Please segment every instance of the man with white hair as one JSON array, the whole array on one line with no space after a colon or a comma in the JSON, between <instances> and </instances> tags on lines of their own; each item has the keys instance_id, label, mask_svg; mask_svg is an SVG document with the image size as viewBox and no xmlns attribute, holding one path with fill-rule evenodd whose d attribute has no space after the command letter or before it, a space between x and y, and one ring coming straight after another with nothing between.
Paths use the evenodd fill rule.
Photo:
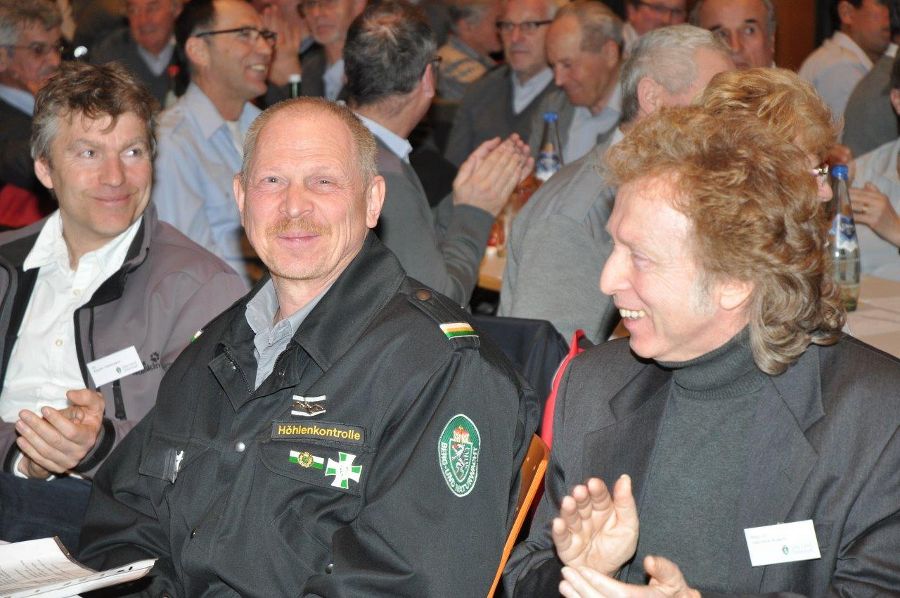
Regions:
<instances>
[{"instance_id":1,"label":"man with white hair","mask_svg":"<svg viewBox=\"0 0 900 598\"><path fill-rule=\"evenodd\" d=\"M543 113L555 111L558 115L558 128L564 163L572 162L583 156L596 144L612 133L620 119L621 99L618 81L621 64L622 22L606 5L592 0L575 0L560 9L549 28L546 42L548 59L553 70L555 83L561 89L548 94L535 112L532 122L529 143L532 155L537 155L543 129Z\"/></svg>"},{"instance_id":2,"label":"man with white hair","mask_svg":"<svg viewBox=\"0 0 900 598\"><path fill-rule=\"evenodd\" d=\"M611 208L614 192L598 169L599 162L608 147L610 143L598 145L583 158L566 166L541 187L516 217L508 243L507 267L504 273L499 315L549 320L566 338L571 338L576 329L583 329L590 340L596 343L606 339L618 320L618 314L611 300L596 287L600 272L611 249L609 236L605 228ZM613 136L612 143L621 139L623 130L664 106L689 104L716 73L734 68L727 50L707 31L688 25L678 25L649 32L639 40L622 70L623 123Z\"/></svg>"}]
</instances>

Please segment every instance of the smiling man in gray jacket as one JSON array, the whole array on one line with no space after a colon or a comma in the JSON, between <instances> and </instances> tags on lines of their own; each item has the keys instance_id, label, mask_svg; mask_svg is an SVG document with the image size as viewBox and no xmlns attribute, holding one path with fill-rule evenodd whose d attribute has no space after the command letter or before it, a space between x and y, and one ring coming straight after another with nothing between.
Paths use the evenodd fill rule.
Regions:
<instances>
[{"instance_id":1,"label":"smiling man in gray jacket","mask_svg":"<svg viewBox=\"0 0 900 598\"><path fill-rule=\"evenodd\" d=\"M162 374L201 327L245 292L244 283L226 264L158 219L150 200L155 100L120 66L67 65L37 96L31 149L38 178L58 198L59 210L35 225L0 236L0 454L4 457L0 480L0 537L10 542L56 534L74 550L94 470L137 422L153 407Z\"/></svg>"}]
</instances>

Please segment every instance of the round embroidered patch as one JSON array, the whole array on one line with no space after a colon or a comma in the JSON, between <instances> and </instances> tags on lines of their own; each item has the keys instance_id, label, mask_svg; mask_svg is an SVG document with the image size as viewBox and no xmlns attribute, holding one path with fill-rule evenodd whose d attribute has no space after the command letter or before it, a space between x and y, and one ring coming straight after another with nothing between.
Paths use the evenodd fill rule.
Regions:
<instances>
[{"instance_id":1,"label":"round embroidered patch","mask_svg":"<svg viewBox=\"0 0 900 598\"><path fill-rule=\"evenodd\" d=\"M441 433L438 444L438 453L439 465L445 481L452 492L460 498L469 494L476 484L478 473L478 461L480 449L480 435L477 427L470 418L463 414L457 414L450 419Z\"/></svg>"}]
</instances>

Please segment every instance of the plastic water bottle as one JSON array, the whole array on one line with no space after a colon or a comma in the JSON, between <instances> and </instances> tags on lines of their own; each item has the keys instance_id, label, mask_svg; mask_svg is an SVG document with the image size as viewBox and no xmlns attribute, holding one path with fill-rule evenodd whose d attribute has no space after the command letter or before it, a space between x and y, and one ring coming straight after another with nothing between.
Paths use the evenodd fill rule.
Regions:
<instances>
[{"instance_id":1,"label":"plastic water bottle","mask_svg":"<svg viewBox=\"0 0 900 598\"><path fill-rule=\"evenodd\" d=\"M561 168L563 163L557 123L559 115L555 112L547 112L543 114L544 126L538 155L535 168L535 176L542 182L546 181Z\"/></svg>"},{"instance_id":2,"label":"plastic water bottle","mask_svg":"<svg viewBox=\"0 0 900 598\"><path fill-rule=\"evenodd\" d=\"M860 277L860 254L850 198L848 180L848 167L844 165L836 165L832 168L833 184L833 197L832 201L833 213L832 224L829 233L829 248L833 262L833 277L840 290L841 299L847 311L856 310L859 293Z\"/></svg>"},{"instance_id":3,"label":"plastic water bottle","mask_svg":"<svg viewBox=\"0 0 900 598\"><path fill-rule=\"evenodd\" d=\"M302 78L300 73L293 73L289 75L289 92L291 98L296 98L300 96L300 86Z\"/></svg>"}]
</instances>

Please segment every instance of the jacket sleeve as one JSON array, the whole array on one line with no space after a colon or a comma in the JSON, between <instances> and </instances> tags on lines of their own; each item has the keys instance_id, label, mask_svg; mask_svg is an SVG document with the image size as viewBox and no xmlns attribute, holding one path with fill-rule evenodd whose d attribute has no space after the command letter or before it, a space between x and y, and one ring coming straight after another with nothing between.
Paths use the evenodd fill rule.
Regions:
<instances>
[{"instance_id":1,"label":"jacket sleeve","mask_svg":"<svg viewBox=\"0 0 900 598\"><path fill-rule=\"evenodd\" d=\"M428 218L427 200L403 176L386 173L387 195L378 229L378 236L398 258L408 275L449 297L458 305L467 304L477 282L478 271L494 219L489 213L474 206L455 205L444 236L439 240L433 221Z\"/></svg>"},{"instance_id":2,"label":"jacket sleeve","mask_svg":"<svg viewBox=\"0 0 900 598\"><path fill-rule=\"evenodd\" d=\"M535 425L526 407L534 404L533 395L477 357L473 351L457 352L430 372L426 382L414 400L397 403L393 422L372 463L364 493L364 503L356 520L334 533L331 550L334 559L331 574L311 576L302 594L309 596L364 596L381 595L436 596L442 595L477 596L486 594L498 565L518 493L518 473ZM472 424L463 424L471 435L469 475L448 483L450 461L442 455L442 440L447 438L461 415Z\"/></svg>"},{"instance_id":3,"label":"jacket sleeve","mask_svg":"<svg viewBox=\"0 0 900 598\"><path fill-rule=\"evenodd\" d=\"M558 515L561 501L568 493L568 484L565 473L568 447L565 436L565 421L566 417L565 398L572 368L568 367L563 375L558 391L553 423L553 444L544 481L544 491L531 524L528 538L515 547L504 571L503 586L507 596L554 596L558 594L558 585L561 579L561 562L557 559L550 531L552 520Z\"/></svg>"},{"instance_id":4,"label":"jacket sleeve","mask_svg":"<svg viewBox=\"0 0 900 598\"><path fill-rule=\"evenodd\" d=\"M204 325L246 293L246 287L242 279L232 271L219 271L203 281L185 273L178 272L170 274L166 281L151 291L165 303L184 296L183 302L176 308L171 306L163 312L157 312L153 327L170 329L161 357L164 364L171 364ZM159 383L163 372L158 372L155 384L145 385L131 392L126 384L122 385L123 398L129 418L122 420L113 417L115 407L110 384L103 388L106 403L107 419L95 447L81 462L88 466L80 468L82 474L91 478L109 454L138 423L141 416L149 411L155 402ZM111 433L112 439L106 438Z\"/></svg>"},{"instance_id":5,"label":"jacket sleeve","mask_svg":"<svg viewBox=\"0 0 900 598\"><path fill-rule=\"evenodd\" d=\"M151 485L163 483L159 480L145 475L136 475L141 469L142 456L148 442L153 414L151 413L133 431L106 462L93 481L91 497L81 530L79 560L98 570L104 570L148 558L158 558L150 574L151 595L158 596L166 592L172 596L183 595L175 585L173 565L165 532L159 522L158 509L165 508L162 500L154 500ZM122 588L122 595L130 594L132 587Z\"/></svg>"}]
</instances>

